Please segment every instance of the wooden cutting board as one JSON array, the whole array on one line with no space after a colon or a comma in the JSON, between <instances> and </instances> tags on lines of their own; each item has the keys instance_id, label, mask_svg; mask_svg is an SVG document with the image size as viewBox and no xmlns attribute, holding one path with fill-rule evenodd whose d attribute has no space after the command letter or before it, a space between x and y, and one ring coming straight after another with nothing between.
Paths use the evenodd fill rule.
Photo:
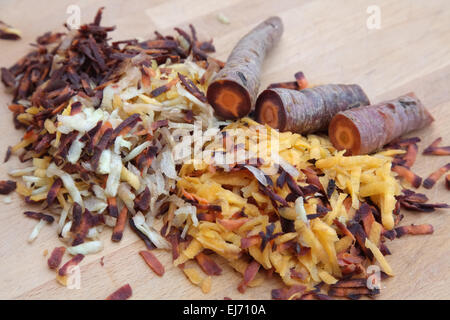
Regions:
<instances>
[{"instance_id":1,"label":"wooden cutting board","mask_svg":"<svg viewBox=\"0 0 450 320\"><path fill-rule=\"evenodd\" d=\"M446 0L384 1L332 1L280 0L275 1L241 0L176 1L156 0L97 1L95 5L86 0L42 1L2 0L0 4L0 19L23 31L23 39L17 42L0 40L0 66L10 66L31 48L27 45L48 30L62 30L62 24L69 16L65 11L70 4L79 4L82 22L91 22L99 6L106 5L103 24L117 26L118 30L112 34L114 39L126 39L135 37L150 38L155 30L172 33L175 26L187 27L190 22L196 26L202 39L214 38L218 58L225 60L236 41L256 24L271 15L280 15L285 25L285 32L281 42L266 61L262 77L262 89L272 82L291 80L296 71L303 71L311 84L338 83L358 83L364 88L373 103L414 90L437 119L431 127L413 134L421 136L420 151L437 137L443 136L445 146L450 144L450 2ZM161 278L155 276L137 253L145 245L128 231L120 244L110 243L110 230L104 231L105 250L99 254L87 256L81 265L81 288L69 290L55 282L55 274L48 269L43 252L61 244L56 236L56 224L44 227L34 244L28 244L26 240L36 222L23 216L22 212L28 208L17 195L13 195L13 203L4 204L0 196L0 298L39 299L102 299L124 284L129 283L133 289L133 298L148 299L221 299L226 296L236 299L270 299L270 289L282 286L277 279L268 280L262 287L249 289L243 296L236 289L241 277L224 265L224 275L213 278L212 292L205 296L199 288L191 285L179 269L171 267L170 254L158 251L158 256L166 267L166 274ZM432 223L435 228L434 234L429 236L407 236L387 244L393 254L387 258L395 271L395 277L383 282L381 299L450 299L450 210L427 214L405 212L404 224ZM10 113L6 107L11 98L1 87L0 92L0 105L4 114L0 119L0 152L6 152L7 146L15 144L23 133L14 129ZM449 161L449 157L420 156L412 169L423 177ZM450 195L441 179L432 190L424 190L431 200L450 203ZM381 15L381 29L369 30L366 23L370 15L367 11L369 4L379 5ZM8 163L0 165L0 178L6 180L8 170L22 166L14 156ZM224 14L231 22L227 25L220 23L217 18L218 13ZM104 266L99 263L103 256Z\"/></svg>"}]
</instances>

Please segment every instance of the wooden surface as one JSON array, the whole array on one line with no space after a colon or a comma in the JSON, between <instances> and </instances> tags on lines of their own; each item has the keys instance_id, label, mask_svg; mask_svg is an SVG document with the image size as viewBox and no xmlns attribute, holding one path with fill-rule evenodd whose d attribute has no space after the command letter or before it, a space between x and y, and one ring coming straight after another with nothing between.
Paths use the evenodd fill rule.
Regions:
<instances>
[{"instance_id":1,"label":"wooden surface","mask_svg":"<svg viewBox=\"0 0 450 320\"><path fill-rule=\"evenodd\" d=\"M296 71L302 70L311 83L358 83L364 88L373 103L414 90L436 118L433 126L415 134L420 134L422 141L419 145L421 150L437 137L443 136L445 145L450 145L450 0L381 1L332 1L283 0L271 1L243 0L121 1L36 1L0 0L0 19L22 30L23 40L16 42L0 41L0 66L9 66L29 50L29 44L39 35L49 30L62 30L62 24L67 18L66 9L69 4L80 4L82 22L91 22L99 6L106 5L103 24L118 26L112 38L151 37L154 29L171 33L174 26L186 27L190 22L196 26L201 37L214 38L218 58L225 59L236 41L257 23L271 15L278 15L284 20L285 32L281 42L265 62L262 80L262 88L271 82L290 80ZM55 282L55 274L48 269L43 252L61 244L56 235L56 224L44 227L36 241L30 245L26 240L35 224L35 220L24 218L22 212L27 208L17 195L13 195L13 202L7 205L0 202L0 298L39 299L102 299L125 283L129 283L133 289L133 298L148 299L221 299L225 296L240 298L270 299L270 289L282 285L277 279L267 281L264 286L250 289L242 296L236 289L241 277L225 266L224 275L213 278L212 292L206 295L189 283L180 270L172 267L168 253L161 251L158 255L166 268L166 274L161 278L155 276L137 253L145 245L128 231L120 244L111 243L109 230L104 233L106 249L99 254L87 256L81 265L81 288L69 290ZM450 299L450 211L427 214L407 212L403 224L418 223L432 223L436 232L430 236L403 237L387 244L393 253L388 259L396 273L395 277L384 282L380 299ZM0 88L0 103L4 116L0 117L0 152L5 152L8 146L16 143L23 134L14 129L11 116L6 107L11 97ZM420 156L413 170L423 177L449 161L449 157ZM381 30L368 30L366 24L368 4L380 5L381 13ZM426 193L432 200L450 202L450 194L440 180L434 188ZM6 179L8 170L22 165L15 158L0 166L0 178ZM232 24L222 25L216 17L219 12L227 16ZM104 255L104 267L99 264Z\"/></svg>"}]
</instances>

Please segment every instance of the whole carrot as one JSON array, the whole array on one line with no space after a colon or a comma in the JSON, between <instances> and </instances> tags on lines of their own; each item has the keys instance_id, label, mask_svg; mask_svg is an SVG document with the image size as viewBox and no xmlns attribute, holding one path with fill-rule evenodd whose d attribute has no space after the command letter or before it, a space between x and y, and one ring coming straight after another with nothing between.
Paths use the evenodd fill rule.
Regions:
<instances>
[{"instance_id":1,"label":"whole carrot","mask_svg":"<svg viewBox=\"0 0 450 320\"><path fill-rule=\"evenodd\" d=\"M362 107L353 109L338 113L332 120L329 127L329 137L334 146L339 150L345 149L352 154L366 154L381 148L386 144L403 135L411 131L422 128L430 124L434 119L414 93L410 93L392 100L382 102L376 105Z\"/></svg>"},{"instance_id":2,"label":"whole carrot","mask_svg":"<svg viewBox=\"0 0 450 320\"><path fill-rule=\"evenodd\" d=\"M280 17L271 17L258 25L253 29L238 42L232 51L224 67L213 79L208 88L207 95L208 102L213 106L217 115L226 119L236 119L247 115L253 108L260 84L261 65L266 55L280 39L283 31L283 26Z\"/></svg>"},{"instance_id":3,"label":"whole carrot","mask_svg":"<svg viewBox=\"0 0 450 320\"><path fill-rule=\"evenodd\" d=\"M281 131L290 131L303 134L327 129L329 123L334 115L341 111L360 106L368 105L369 101L366 95L359 85L328 84L298 91L284 88L278 88L268 89L262 92L257 99L255 112L256 120L261 123L265 123Z\"/></svg>"}]
</instances>

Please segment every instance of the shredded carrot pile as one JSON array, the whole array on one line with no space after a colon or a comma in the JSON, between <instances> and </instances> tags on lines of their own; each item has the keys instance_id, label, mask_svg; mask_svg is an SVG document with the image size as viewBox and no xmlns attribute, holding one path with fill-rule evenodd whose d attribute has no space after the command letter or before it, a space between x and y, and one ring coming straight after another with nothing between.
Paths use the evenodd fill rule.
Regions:
<instances>
[{"instance_id":1,"label":"shredded carrot pile","mask_svg":"<svg viewBox=\"0 0 450 320\"><path fill-rule=\"evenodd\" d=\"M260 284L264 278L261 272L253 274L251 281L247 271L255 261L263 270L277 273L288 287L302 286L302 291L312 290L322 281L328 285L334 285L345 276L366 277L364 263L374 256L388 275L393 275L385 260L381 260L377 250L384 250L383 232L393 228L396 215L396 197L401 189L391 170L391 157L397 153L392 150L371 156L359 156L347 157L334 149L326 137L314 135L302 136L288 132L281 133L248 119L243 119L226 127L222 132L222 136L231 137L228 133L238 131L237 137L246 136L245 141L234 141L230 139L225 147L223 141L210 143L208 150L214 150L214 156L223 151L239 150L241 145L250 154L243 160L250 163L252 152L256 152L258 146L269 145L273 139L279 141L279 154L289 165L277 165L277 160L269 153L260 155L254 165L241 165L234 163L226 165L215 165L216 158L196 164L185 164L180 171L182 179L177 182L178 194L195 207L198 222L188 219L184 229L190 240L180 244L180 254L174 261L175 265L180 265L200 254L205 250L210 250L226 259L235 270L243 274L245 285L250 286ZM370 214L370 224L365 216ZM178 211L171 219L176 220ZM363 208L371 208L367 213Z\"/></svg>"},{"instance_id":2,"label":"shredded carrot pile","mask_svg":"<svg viewBox=\"0 0 450 320\"><path fill-rule=\"evenodd\" d=\"M198 41L194 27L190 26L190 34L176 27L177 37L156 34L156 38L147 41L129 40L109 43L108 33L115 28L100 26L102 12L100 8L93 22L64 34L49 33L37 39L37 49L28 54L10 68L1 68L1 80L14 94L13 102L9 107L17 127L25 127L26 131L21 141L8 149L6 160L16 154L26 167L12 170L8 173L19 181L0 181L0 193L7 194L14 190L25 198L26 203L38 205L40 210L51 213L55 217L39 212L26 211L25 216L39 220L29 236L28 242L35 241L41 229L57 219L59 239L67 246L67 250L56 252L49 262L52 269L57 269L65 252L75 257L100 252L104 246L99 237L105 226L113 228L111 241L120 242L127 224L144 241L148 249L170 249L170 243L161 235L153 223L156 216L165 212L165 207L174 197L178 171L185 158L179 152L191 149L191 144L178 139L192 135L196 124L199 131L211 129L212 134L219 132L220 123L213 115L213 109L206 101L205 93L210 80L219 68L219 62L206 54L215 50L211 42Z\"/></svg>"}]
</instances>

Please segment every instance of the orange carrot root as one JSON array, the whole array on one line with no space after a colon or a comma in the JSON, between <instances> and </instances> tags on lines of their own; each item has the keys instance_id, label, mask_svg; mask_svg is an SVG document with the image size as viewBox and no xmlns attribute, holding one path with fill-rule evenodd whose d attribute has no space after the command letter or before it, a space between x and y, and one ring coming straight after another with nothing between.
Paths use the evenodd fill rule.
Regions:
<instances>
[{"instance_id":1,"label":"orange carrot root","mask_svg":"<svg viewBox=\"0 0 450 320\"><path fill-rule=\"evenodd\" d=\"M215 110L217 115L226 119L236 119L245 116L252 110L258 91L260 83L259 77L262 63L266 55L280 39L283 31L283 26L280 18L276 17L271 17L257 26L239 41L231 53L224 67L212 80L207 92L207 100L212 105Z\"/></svg>"},{"instance_id":2,"label":"orange carrot root","mask_svg":"<svg viewBox=\"0 0 450 320\"><path fill-rule=\"evenodd\" d=\"M381 148L386 144L407 133L424 127L430 124L434 119L419 100L412 92L393 100L385 101L376 105L361 107L347 110L335 115L330 124L329 129L329 137L334 146L339 150L347 150L348 155L367 154ZM411 150L411 154L407 160L408 163L413 163L414 154L414 150Z\"/></svg>"},{"instance_id":3,"label":"orange carrot root","mask_svg":"<svg viewBox=\"0 0 450 320\"><path fill-rule=\"evenodd\" d=\"M329 123L334 115L341 111L363 105L368 105L369 101L366 95L360 87L356 85L336 85L330 84L302 90L301 91L278 88L268 89L262 92L257 99L255 113L257 121L267 124L282 131L291 131L303 134L327 129ZM303 78L297 74L296 75L303 84Z\"/></svg>"}]
</instances>

